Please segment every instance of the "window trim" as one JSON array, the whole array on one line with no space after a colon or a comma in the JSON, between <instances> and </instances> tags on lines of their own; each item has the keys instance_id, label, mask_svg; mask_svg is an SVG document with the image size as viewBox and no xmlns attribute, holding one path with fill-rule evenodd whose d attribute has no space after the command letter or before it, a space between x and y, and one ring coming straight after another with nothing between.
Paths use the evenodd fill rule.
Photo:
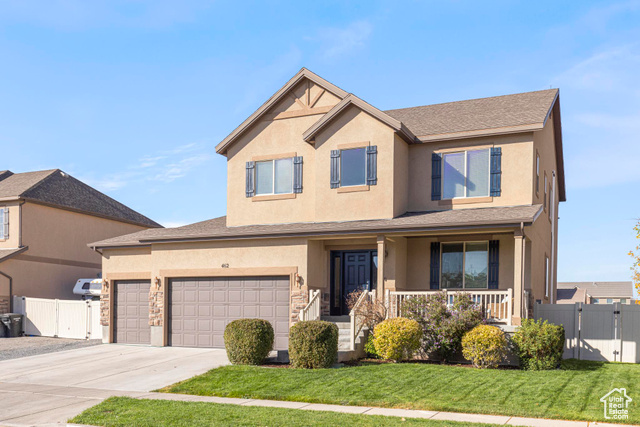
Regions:
<instances>
[{"instance_id":1,"label":"window trim","mask_svg":"<svg viewBox=\"0 0 640 427\"><path fill-rule=\"evenodd\" d=\"M294 156L288 157L282 156L267 158L259 160L253 160L256 164L254 171L255 191L254 197L258 197L259 199L266 200L266 196L271 200L276 200L272 197L283 198L292 198L290 197L279 197L284 196L295 195L293 188L294 179L293 164ZM275 162L279 160L289 160L291 164L291 168L292 172L291 177L291 192L277 193L275 192L276 180L276 171ZM265 162L271 162L273 166L272 167L272 193L258 193L258 167L258 163L263 163Z\"/></svg>"},{"instance_id":2,"label":"window trim","mask_svg":"<svg viewBox=\"0 0 640 427\"><path fill-rule=\"evenodd\" d=\"M442 157L441 166L441 201L470 200L491 198L492 202L491 189L491 149L493 146L487 147L480 147L469 149L461 149L442 151L441 153ZM487 151L489 156L487 180L487 195L471 196L466 195L468 192L467 182L468 178L467 173L468 153L473 151ZM445 198L445 177L444 173L445 161L445 156L452 154L459 154L464 153L464 173L465 178L464 189L465 195L451 198Z\"/></svg>"},{"instance_id":3,"label":"window trim","mask_svg":"<svg viewBox=\"0 0 640 427\"><path fill-rule=\"evenodd\" d=\"M370 143L366 143L366 145L361 145L364 143L353 143L351 144L340 144L337 148L340 152L339 165L338 172L340 180L340 184L337 191L341 193L363 191L369 191L369 185L367 185L368 167L367 156L367 152L366 150ZM342 180L342 173L343 151L356 150L357 149L364 149L364 167L364 180L362 184L347 185L343 185ZM346 189L342 191L339 191L341 189Z\"/></svg>"},{"instance_id":4,"label":"window trim","mask_svg":"<svg viewBox=\"0 0 640 427\"><path fill-rule=\"evenodd\" d=\"M545 213L547 211L549 207L548 204L548 178L546 172L544 174L544 198L543 203Z\"/></svg>"},{"instance_id":5,"label":"window trim","mask_svg":"<svg viewBox=\"0 0 640 427\"><path fill-rule=\"evenodd\" d=\"M488 290L489 270L489 240L471 240L469 241L454 241L440 242L440 254L439 289L442 290L446 289L457 290ZM486 287L480 288L466 288L465 285L466 250L466 248L468 243L474 244L475 243L486 243L487 251L487 272ZM463 269L462 276L462 288L447 288L443 287L443 282L442 278L443 272L443 245L448 244L460 244L461 242L463 245L463 261L462 265Z\"/></svg>"}]
</instances>

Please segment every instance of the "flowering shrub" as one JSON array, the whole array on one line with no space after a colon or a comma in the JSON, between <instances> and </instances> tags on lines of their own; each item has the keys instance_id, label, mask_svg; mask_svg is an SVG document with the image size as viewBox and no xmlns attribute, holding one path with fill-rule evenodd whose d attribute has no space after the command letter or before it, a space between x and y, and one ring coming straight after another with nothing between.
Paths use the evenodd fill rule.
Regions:
<instances>
[{"instance_id":1,"label":"flowering shrub","mask_svg":"<svg viewBox=\"0 0 640 427\"><path fill-rule=\"evenodd\" d=\"M564 328L562 326L549 323L540 319L536 321L532 319L523 319L522 324L516 331L512 339L518 354L521 368L527 370L545 370L554 369L559 365L562 358L564 348L565 336Z\"/></svg>"},{"instance_id":2,"label":"flowering shrub","mask_svg":"<svg viewBox=\"0 0 640 427\"><path fill-rule=\"evenodd\" d=\"M494 326L486 325L479 325L463 335L462 342L462 348L463 356L472 362L475 367L480 368L494 368L505 359L507 350L507 341L503 331Z\"/></svg>"},{"instance_id":3,"label":"flowering shrub","mask_svg":"<svg viewBox=\"0 0 640 427\"><path fill-rule=\"evenodd\" d=\"M446 292L439 292L427 296L411 298L404 301L401 308L401 312L403 316L418 322L423 332L421 346L423 356L437 355L443 362L450 360L456 353L460 351L462 338L465 333L481 323L483 319L481 309L476 306L468 294L459 293L454 296L452 306L448 305Z\"/></svg>"},{"instance_id":4,"label":"flowering shrub","mask_svg":"<svg viewBox=\"0 0 640 427\"><path fill-rule=\"evenodd\" d=\"M396 361L410 359L420 346L421 330L420 326L416 321L400 317L385 320L375 327L373 341L376 353L382 358Z\"/></svg>"}]
</instances>

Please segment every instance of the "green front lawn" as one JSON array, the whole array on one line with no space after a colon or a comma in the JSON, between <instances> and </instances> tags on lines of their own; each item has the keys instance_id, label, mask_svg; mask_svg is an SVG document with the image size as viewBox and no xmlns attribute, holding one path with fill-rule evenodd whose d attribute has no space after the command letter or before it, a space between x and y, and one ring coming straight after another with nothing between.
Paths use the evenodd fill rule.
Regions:
<instances>
[{"instance_id":1,"label":"green front lawn","mask_svg":"<svg viewBox=\"0 0 640 427\"><path fill-rule=\"evenodd\" d=\"M603 420L603 407L599 399L614 388L626 388L629 396L634 399L630 406L630 423L640 423L640 365L565 360L560 370L532 372L516 370L482 370L465 367L430 364L374 364L336 369L306 370L261 367L225 366L161 390L164 392L324 403L494 414L548 418L584 420Z\"/></svg>"},{"instance_id":2,"label":"green front lawn","mask_svg":"<svg viewBox=\"0 0 640 427\"><path fill-rule=\"evenodd\" d=\"M100 426L169 426L173 427L186 426L296 426L330 426L334 425L353 426L394 426L400 423L404 426L442 427L449 426L461 427L468 426L491 426L487 424L462 423L405 418L403 422L400 418L369 415L360 415L291 409L256 407L196 402L184 402L161 400L141 400L123 397L112 397L82 413L69 421L70 423L85 424Z\"/></svg>"}]
</instances>

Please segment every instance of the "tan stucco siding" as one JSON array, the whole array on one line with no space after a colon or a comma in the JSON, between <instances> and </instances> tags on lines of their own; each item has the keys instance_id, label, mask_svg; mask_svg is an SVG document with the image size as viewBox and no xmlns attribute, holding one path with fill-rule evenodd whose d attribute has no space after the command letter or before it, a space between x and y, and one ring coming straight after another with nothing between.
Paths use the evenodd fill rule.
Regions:
<instances>
[{"instance_id":1,"label":"tan stucco siding","mask_svg":"<svg viewBox=\"0 0 640 427\"><path fill-rule=\"evenodd\" d=\"M286 267L297 268L298 272L305 279L307 275L307 254L306 239L282 239L280 240L248 240L216 242L157 244L150 248L131 248L105 249L103 270L106 277L115 274L149 272L152 277L160 277L163 270L192 270L196 277L197 270L228 268L230 273L235 272L239 269L254 269L255 271L247 275L260 275L259 268Z\"/></svg>"},{"instance_id":2,"label":"tan stucco siding","mask_svg":"<svg viewBox=\"0 0 640 427\"><path fill-rule=\"evenodd\" d=\"M409 163L409 145L399 136L395 133L394 138L394 216L402 215L408 211L409 201L410 176Z\"/></svg>"},{"instance_id":3,"label":"tan stucco siding","mask_svg":"<svg viewBox=\"0 0 640 427\"><path fill-rule=\"evenodd\" d=\"M302 134L323 115L319 114L273 120L274 115L285 112L296 112L301 110L300 106L290 95L271 109L266 118L252 127L228 150L227 193L227 225L232 226L313 221L315 217L315 200L316 178L315 150L313 146L302 139ZM290 153L303 157L303 192L295 194L295 198L280 200L257 200L260 198L247 198L245 189L246 162L253 161L257 157L267 158L271 156L278 156ZM313 108L327 108L336 104L340 100L329 92L323 92ZM306 102L306 82L302 82L294 90L295 95ZM311 85L309 98L312 102L322 90L319 86Z\"/></svg>"},{"instance_id":4,"label":"tan stucco siding","mask_svg":"<svg viewBox=\"0 0 640 427\"><path fill-rule=\"evenodd\" d=\"M87 244L112 237L131 233L145 229L143 227L89 215L26 202L22 207L22 245L30 247L25 255L94 263L100 266L101 260L100 255L89 248Z\"/></svg>"},{"instance_id":5,"label":"tan stucco siding","mask_svg":"<svg viewBox=\"0 0 640 427\"><path fill-rule=\"evenodd\" d=\"M557 245L555 248L555 260L553 260L552 241L551 231L553 218L549 218L551 206L548 202L546 208L540 215L536 222L525 230L525 234L531 241L531 288L533 292L534 300L540 300L545 303L551 302L550 296L555 295L557 283ZM553 124L553 120L551 116L543 130L534 133L534 139L533 152L534 158L532 170L532 191L535 203L544 204L545 192L545 174L547 178L547 191L551 196L552 178L552 172L557 169L556 162ZM550 269L549 278L551 287L549 297L545 296L545 256L550 258ZM540 156L540 185L537 195L535 189L535 179L536 175L535 164L535 156L537 152ZM558 221L559 193L556 188L555 201L550 202L556 206L555 212L556 236Z\"/></svg>"},{"instance_id":6,"label":"tan stucco siding","mask_svg":"<svg viewBox=\"0 0 640 427\"><path fill-rule=\"evenodd\" d=\"M0 271L12 277L13 281L12 295L42 298L75 299L81 298L73 293L73 288L77 280L81 278L96 278L101 268L93 268L29 261L13 258L0 264ZM4 289L0 289L0 295L8 295L8 289L4 285Z\"/></svg>"},{"instance_id":7,"label":"tan stucco siding","mask_svg":"<svg viewBox=\"0 0 640 427\"><path fill-rule=\"evenodd\" d=\"M533 134L529 133L511 135L465 139L461 140L411 145L409 149L409 168L410 172L409 193L409 211L424 211L450 209L458 209L503 206L527 205L532 203L532 177L529 171L534 160L533 155ZM452 204L446 201L431 201L431 195L432 153L455 149L464 150L494 146L502 148L502 175L501 196L492 198L492 200L478 203ZM470 202L474 199L465 199Z\"/></svg>"},{"instance_id":8,"label":"tan stucco siding","mask_svg":"<svg viewBox=\"0 0 640 427\"><path fill-rule=\"evenodd\" d=\"M318 135L315 142L316 154L316 197L315 222L392 218L394 214L394 131L389 127L358 108L351 106ZM377 146L377 185L369 186L368 191L346 192L330 188L330 172L331 150L341 149L345 144L363 143Z\"/></svg>"}]
</instances>

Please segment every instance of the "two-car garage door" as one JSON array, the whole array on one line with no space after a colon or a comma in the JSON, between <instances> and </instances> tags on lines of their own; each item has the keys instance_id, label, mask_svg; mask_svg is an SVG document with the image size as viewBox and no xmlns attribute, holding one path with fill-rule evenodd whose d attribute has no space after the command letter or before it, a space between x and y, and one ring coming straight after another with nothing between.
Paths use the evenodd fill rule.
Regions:
<instances>
[{"instance_id":1,"label":"two-car garage door","mask_svg":"<svg viewBox=\"0 0 640 427\"><path fill-rule=\"evenodd\" d=\"M288 349L289 318L289 277L241 277L174 279L170 280L169 323L169 344L174 346L195 347L224 347L223 333L227 324L233 320L244 318L259 318L267 320L272 324L275 333L274 350L284 350Z\"/></svg>"}]
</instances>

